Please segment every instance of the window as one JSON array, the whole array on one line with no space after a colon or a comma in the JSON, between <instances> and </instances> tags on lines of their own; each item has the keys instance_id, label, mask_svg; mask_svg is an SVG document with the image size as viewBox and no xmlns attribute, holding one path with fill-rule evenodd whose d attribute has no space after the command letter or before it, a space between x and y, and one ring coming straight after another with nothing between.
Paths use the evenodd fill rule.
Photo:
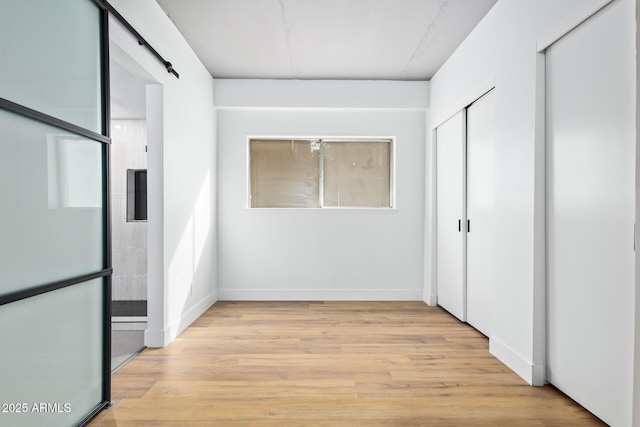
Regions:
<instances>
[{"instance_id":1,"label":"window","mask_svg":"<svg viewBox=\"0 0 640 427\"><path fill-rule=\"evenodd\" d=\"M392 139L259 139L249 139L250 184L249 197L249 206L253 208L328 208L347 207L388 208L393 207L392 180L392 161L393 143Z\"/></svg>"}]
</instances>

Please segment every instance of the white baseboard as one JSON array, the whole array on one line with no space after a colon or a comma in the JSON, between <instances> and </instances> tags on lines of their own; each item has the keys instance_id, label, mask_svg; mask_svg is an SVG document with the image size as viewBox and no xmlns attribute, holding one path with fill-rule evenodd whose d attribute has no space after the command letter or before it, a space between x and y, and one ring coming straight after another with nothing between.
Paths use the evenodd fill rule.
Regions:
<instances>
[{"instance_id":1,"label":"white baseboard","mask_svg":"<svg viewBox=\"0 0 640 427\"><path fill-rule=\"evenodd\" d=\"M489 340L489 352L493 355L522 378L529 384L535 386L541 386L545 384L545 370L544 365L534 364L498 339L492 336Z\"/></svg>"},{"instance_id":2,"label":"white baseboard","mask_svg":"<svg viewBox=\"0 0 640 427\"><path fill-rule=\"evenodd\" d=\"M165 347L214 304L218 301L218 293L214 292L200 301L178 319L170 325L162 330L155 330L147 329L145 332L145 345L148 347Z\"/></svg>"},{"instance_id":3,"label":"white baseboard","mask_svg":"<svg viewBox=\"0 0 640 427\"><path fill-rule=\"evenodd\" d=\"M144 343L146 347L153 348L161 348L167 346L170 342L168 329L146 329L144 333Z\"/></svg>"},{"instance_id":4,"label":"white baseboard","mask_svg":"<svg viewBox=\"0 0 640 427\"><path fill-rule=\"evenodd\" d=\"M217 301L216 294L214 293L205 298L195 305L188 311L185 313L169 327L170 332L169 335L171 341L174 339L213 305Z\"/></svg>"},{"instance_id":5,"label":"white baseboard","mask_svg":"<svg viewBox=\"0 0 640 427\"><path fill-rule=\"evenodd\" d=\"M424 301L420 291L406 290L394 290L332 289L297 289L275 290L253 289L219 289L219 300L224 301Z\"/></svg>"},{"instance_id":6,"label":"white baseboard","mask_svg":"<svg viewBox=\"0 0 640 427\"><path fill-rule=\"evenodd\" d=\"M424 302L428 305L432 307L438 306L437 305L437 294L425 294L423 297Z\"/></svg>"}]
</instances>

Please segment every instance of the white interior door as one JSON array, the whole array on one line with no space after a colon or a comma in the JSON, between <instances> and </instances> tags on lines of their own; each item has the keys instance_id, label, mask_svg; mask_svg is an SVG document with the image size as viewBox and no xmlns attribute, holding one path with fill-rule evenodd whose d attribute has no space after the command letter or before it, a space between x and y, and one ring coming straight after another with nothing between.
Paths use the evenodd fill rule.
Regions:
<instances>
[{"instance_id":1,"label":"white interior door","mask_svg":"<svg viewBox=\"0 0 640 427\"><path fill-rule=\"evenodd\" d=\"M464 183L464 149L465 133L464 112L461 111L446 122L438 127L436 131L437 173L437 273L438 299L438 304L461 320L466 321L465 259L464 236Z\"/></svg>"},{"instance_id":2,"label":"white interior door","mask_svg":"<svg viewBox=\"0 0 640 427\"><path fill-rule=\"evenodd\" d=\"M494 169L495 130L495 101L493 92L490 92L467 108L467 216L469 223L467 237L467 322L486 335L490 335L492 319L491 315L493 284L496 266L494 252L495 216Z\"/></svg>"},{"instance_id":3,"label":"white interior door","mask_svg":"<svg viewBox=\"0 0 640 427\"><path fill-rule=\"evenodd\" d=\"M635 171L635 13L633 0L616 0L550 47L547 52L547 217L548 223L547 252L548 380L611 426L631 426L632 403L634 298L634 254L633 250Z\"/></svg>"}]
</instances>

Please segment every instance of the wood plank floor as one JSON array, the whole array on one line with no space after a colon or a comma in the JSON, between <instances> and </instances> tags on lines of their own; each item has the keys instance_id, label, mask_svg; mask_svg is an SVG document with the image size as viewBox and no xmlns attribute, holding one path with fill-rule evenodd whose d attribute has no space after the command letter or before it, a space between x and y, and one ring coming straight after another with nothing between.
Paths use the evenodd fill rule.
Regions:
<instances>
[{"instance_id":1,"label":"wood plank floor","mask_svg":"<svg viewBox=\"0 0 640 427\"><path fill-rule=\"evenodd\" d=\"M551 386L531 387L488 353L488 339L439 308L433 308L419 302L218 302L165 349L148 349L113 376L113 407L103 412L91 423L92 427L119 426L495 426L575 426L605 425L588 412Z\"/></svg>"}]
</instances>

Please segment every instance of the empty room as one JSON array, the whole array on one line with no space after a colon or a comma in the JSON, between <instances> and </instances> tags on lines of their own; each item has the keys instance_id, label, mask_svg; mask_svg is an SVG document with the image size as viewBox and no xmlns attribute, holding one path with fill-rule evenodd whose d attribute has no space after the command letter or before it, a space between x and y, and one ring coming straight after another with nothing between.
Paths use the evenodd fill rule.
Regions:
<instances>
[{"instance_id":1,"label":"empty room","mask_svg":"<svg viewBox=\"0 0 640 427\"><path fill-rule=\"evenodd\" d=\"M448 426L555 425L640 427L640 310L636 274L638 65L638 0L3 0L0 10L0 196L0 426Z\"/></svg>"}]
</instances>

